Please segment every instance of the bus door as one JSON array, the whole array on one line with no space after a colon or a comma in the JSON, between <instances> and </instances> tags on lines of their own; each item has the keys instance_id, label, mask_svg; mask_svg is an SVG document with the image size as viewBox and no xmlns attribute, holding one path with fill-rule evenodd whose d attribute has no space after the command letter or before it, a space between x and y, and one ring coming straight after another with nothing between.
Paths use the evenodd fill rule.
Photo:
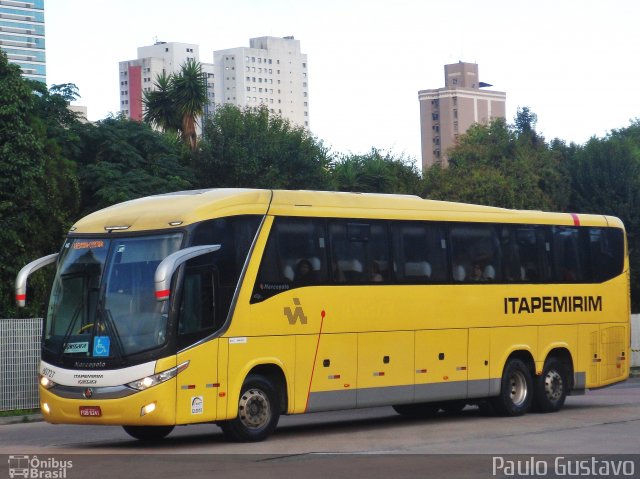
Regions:
<instances>
[{"instance_id":1,"label":"bus door","mask_svg":"<svg viewBox=\"0 0 640 479\"><path fill-rule=\"evenodd\" d=\"M217 402L220 385L218 374L218 359L219 339L206 339L217 330L216 309L218 294L217 270L209 264L199 265L188 262L185 271L178 317L178 344L177 365L189 362L188 367L178 376L176 396L176 424L183 424L216 420L217 413Z\"/></svg>"}]
</instances>

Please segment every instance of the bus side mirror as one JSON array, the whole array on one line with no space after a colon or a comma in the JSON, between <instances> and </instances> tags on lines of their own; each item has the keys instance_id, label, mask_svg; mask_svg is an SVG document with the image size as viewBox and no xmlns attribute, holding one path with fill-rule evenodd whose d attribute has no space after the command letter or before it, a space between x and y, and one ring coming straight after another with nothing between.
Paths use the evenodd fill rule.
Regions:
<instances>
[{"instance_id":1,"label":"bus side mirror","mask_svg":"<svg viewBox=\"0 0 640 479\"><path fill-rule=\"evenodd\" d=\"M170 295L170 285L173 274L181 264L193 258L219 250L222 245L203 245L201 246L196 246L180 250L166 257L158 266L156 270L154 279L155 285L155 296L158 301L164 301L168 299Z\"/></svg>"},{"instance_id":2,"label":"bus side mirror","mask_svg":"<svg viewBox=\"0 0 640 479\"><path fill-rule=\"evenodd\" d=\"M18 274L15 283L15 293L16 305L19 307L24 307L26 303L27 279L32 273L41 268L55 262L59 254L55 253L38 259L31 262L22 268Z\"/></svg>"}]
</instances>

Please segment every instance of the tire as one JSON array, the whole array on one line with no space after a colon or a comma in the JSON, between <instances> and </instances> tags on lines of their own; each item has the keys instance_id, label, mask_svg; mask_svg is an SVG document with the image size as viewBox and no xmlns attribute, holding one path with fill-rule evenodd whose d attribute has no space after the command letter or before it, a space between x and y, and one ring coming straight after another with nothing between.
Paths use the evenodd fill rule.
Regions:
<instances>
[{"instance_id":1,"label":"tire","mask_svg":"<svg viewBox=\"0 0 640 479\"><path fill-rule=\"evenodd\" d=\"M545 413L558 411L564 404L569 388L568 369L564 362L556 358L549 358L545 363L542 375L536 377L534 389L535 410Z\"/></svg>"},{"instance_id":2,"label":"tire","mask_svg":"<svg viewBox=\"0 0 640 479\"><path fill-rule=\"evenodd\" d=\"M399 414L405 416L417 418L422 418L431 417L435 415L439 410L439 406L435 404L431 403L419 403L415 404L411 404L393 405L393 409Z\"/></svg>"},{"instance_id":3,"label":"tire","mask_svg":"<svg viewBox=\"0 0 640 479\"><path fill-rule=\"evenodd\" d=\"M174 426L123 426L124 431L132 437L139 440L146 441L158 441L163 439L174 430Z\"/></svg>"},{"instance_id":4,"label":"tire","mask_svg":"<svg viewBox=\"0 0 640 479\"><path fill-rule=\"evenodd\" d=\"M236 442L256 442L265 440L276 428L280 415L280 402L277 390L268 378L257 375L249 375L243 384L238 402L238 416L234 419L218 423L227 438Z\"/></svg>"},{"instance_id":5,"label":"tire","mask_svg":"<svg viewBox=\"0 0 640 479\"><path fill-rule=\"evenodd\" d=\"M516 359L511 359L505 366L501 381L501 388L499 396L491 398L491 403L496 413L502 416L519 416L525 414L530 410L533 400L533 382L530 371L523 361Z\"/></svg>"}]
</instances>

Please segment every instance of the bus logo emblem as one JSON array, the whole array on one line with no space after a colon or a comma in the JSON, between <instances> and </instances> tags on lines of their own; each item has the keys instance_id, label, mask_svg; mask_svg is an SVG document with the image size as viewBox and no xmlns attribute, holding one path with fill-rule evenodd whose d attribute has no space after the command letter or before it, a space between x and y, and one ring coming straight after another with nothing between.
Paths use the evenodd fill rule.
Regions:
<instances>
[{"instance_id":1,"label":"bus logo emblem","mask_svg":"<svg viewBox=\"0 0 640 479\"><path fill-rule=\"evenodd\" d=\"M284 314L287 318L290 325L294 325L299 319L301 324L307 324L307 318L301 306L300 300L297 298L293 298L294 306L295 304L295 309L292 311L290 307L284 307Z\"/></svg>"}]
</instances>

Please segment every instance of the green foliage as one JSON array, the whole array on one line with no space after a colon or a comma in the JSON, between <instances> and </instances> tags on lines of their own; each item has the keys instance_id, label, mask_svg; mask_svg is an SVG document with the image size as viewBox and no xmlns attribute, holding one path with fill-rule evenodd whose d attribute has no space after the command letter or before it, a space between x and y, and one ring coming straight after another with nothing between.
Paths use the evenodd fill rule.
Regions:
<instances>
[{"instance_id":1,"label":"green foliage","mask_svg":"<svg viewBox=\"0 0 640 479\"><path fill-rule=\"evenodd\" d=\"M145 113L145 120L166 132L179 132L183 142L194 152L197 146L197 119L202 116L207 101L206 88L206 81L202 72L201 64L192 59L188 59L178 73L167 76L164 72L156 78L154 85L155 90L145 92L143 101L147 109Z\"/></svg>"},{"instance_id":2,"label":"green foliage","mask_svg":"<svg viewBox=\"0 0 640 479\"><path fill-rule=\"evenodd\" d=\"M430 198L490 205L510 208L556 210L567 203L567 193L565 183L559 168L559 157L550 150L542 137L535 132L531 120L535 116L529 112L526 119L520 118L519 128L512 128L502 119L496 119L487 125L476 124L460 137L457 145L448 152L449 168L432 167L425 172L424 195Z\"/></svg>"},{"instance_id":3,"label":"green foliage","mask_svg":"<svg viewBox=\"0 0 640 479\"><path fill-rule=\"evenodd\" d=\"M396 158L390 153L383 153L373 147L369 153L362 155L344 155L332 165L331 180L333 188L339 191L368 192L414 194L420 194L421 177L413 161L402 156Z\"/></svg>"},{"instance_id":4,"label":"green foliage","mask_svg":"<svg viewBox=\"0 0 640 479\"><path fill-rule=\"evenodd\" d=\"M97 123L76 126L75 131L78 136L78 146L75 157L79 170L84 214L124 201L144 196L192 188L193 172L181 162L183 148L169 138L154 131L146 124L124 119L109 118Z\"/></svg>"},{"instance_id":5,"label":"green foliage","mask_svg":"<svg viewBox=\"0 0 640 479\"><path fill-rule=\"evenodd\" d=\"M213 116L205 122L204 137L201 142L199 151L193 157L194 168L197 172L197 187L240 187L306 189L324 189L328 187L328 170L330 161L327 149L303 128L292 126L290 122L270 113L266 107L240 109L232 105L226 105L218 108Z\"/></svg>"},{"instance_id":6,"label":"green foliage","mask_svg":"<svg viewBox=\"0 0 640 479\"><path fill-rule=\"evenodd\" d=\"M77 213L78 199L74 166L65 155L65 146L70 137L67 130L76 120L67 113L68 96L73 94L73 85L60 86L49 91L42 83L29 81L22 78L18 67L8 63L5 53L0 52L0 244L4 245L0 251L0 317L42 314L44 299L48 289L48 279L46 274L38 273L31 279L28 293L32 300L28 309L18 312L14 306L13 286L17 271L28 262L58 249L60 240L72 217Z\"/></svg>"},{"instance_id":7,"label":"green foliage","mask_svg":"<svg viewBox=\"0 0 640 479\"><path fill-rule=\"evenodd\" d=\"M572 190L570 208L574 211L618 216L623 221L627 230L628 243L630 252L632 305L634 311L640 310L640 121L636 120L627 128L612 131L606 138L592 138L582 147L574 149L568 157L568 170L571 176Z\"/></svg>"}]
</instances>

